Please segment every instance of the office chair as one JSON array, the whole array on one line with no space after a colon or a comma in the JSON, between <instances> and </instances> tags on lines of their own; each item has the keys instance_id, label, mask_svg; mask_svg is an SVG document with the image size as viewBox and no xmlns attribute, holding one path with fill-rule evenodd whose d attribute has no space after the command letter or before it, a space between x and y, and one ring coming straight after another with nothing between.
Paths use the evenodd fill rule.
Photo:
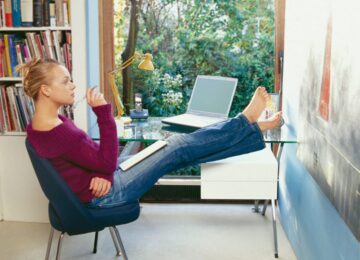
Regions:
<instances>
[{"instance_id":1,"label":"office chair","mask_svg":"<svg viewBox=\"0 0 360 260\"><path fill-rule=\"evenodd\" d=\"M80 202L80 201L70 189L63 179L52 166L48 160L40 157L33 148L26 138L26 147L39 182L42 189L49 201L49 206L48 211L51 227L45 260L49 259L54 230L55 229L61 232L58 243L56 255L56 260L60 259L60 255L63 238L65 233L72 235L82 234L91 232L95 232L95 237L93 253L96 253L97 247L98 232L108 227L117 252L117 256L122 255L124 260L128 259L118 231L115 225L126 224L136 220L139 216L140 212L139 202L135 201L119 206L111 208L94 209L88 208Z\"/></svg>"}]
</instances>

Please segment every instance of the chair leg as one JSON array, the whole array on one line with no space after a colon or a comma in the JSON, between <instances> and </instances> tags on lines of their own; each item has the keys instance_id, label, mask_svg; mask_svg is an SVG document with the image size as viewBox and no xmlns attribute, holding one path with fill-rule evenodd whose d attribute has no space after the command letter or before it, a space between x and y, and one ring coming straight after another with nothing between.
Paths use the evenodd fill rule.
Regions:
<instances>
[{"instance_id":1,"label":"chair leg","mask_svg":"<svg viewBox=\"0 0 360 260\"><path fill-rule=\"evenodd\" d=\"M278 246L277 237L276 220L276 216L275 216L276 214L275 209L276 211L275 204L275 200L273 199L271 200L272 206L272 217L273 227L274 243L274 254L275 258L278 258Z\"/></svg>"},{"instance_id":2,"label":"chair leg","mask_svg":"<svg viewBox=\"0 0 360 260\"><path fill-rule=\"evenodd\" d=\"M120 235L116 227L114 226L113 228L115 232L117 239L118 242L121 250L122 256L123 254L123 259L126 260L128 260L125 250L125 249L122 242Z\"/></svg>"},{"instance_id":3,"label":"chair leg","mask_svg":"<svg viewBox=\"0 0 360 260\"><path fill-rule=\"evenodd\" d=\"M60 258L60 254L62 245L62 241L64 236L64 232L63 231L60 235L58 243L57 251L56 256L56 260L59 260Z\"/></svg>"},{"instance_id":4,"label":"chair leg","mask_svg":"<svg viewBox=\"0 0 360 260\"><path fill-rule=\"evenodd\" d=\"M97 253L97 249L98 235L98 231L95 232L94 246L93 250L93 254L96 254Z\"/></svg>"},{"instance_id":5,"label":"chair leg","mask_svg":"<svg viewBox=\"0 0 360 260\"><path fill-rule=\"evenodd\" d=\"M121 256L121 250L119 245L118 244L115 232L113 227L109 227L109 230L114 244L116 249L117 254L115 255L117 256Z\"/></svg>"},{"instance_id":6,"label":"chair leg","mask_svg":"<svg viewBox=\"0 0 360 260\"><path fill-rule=\"evenodd\" d=\"M47 247L46 255L45 260L49 260L49 257L51 249L53 237L54 232L54 228L51 226L49 237Z\"/></svg>"}]
</instances>

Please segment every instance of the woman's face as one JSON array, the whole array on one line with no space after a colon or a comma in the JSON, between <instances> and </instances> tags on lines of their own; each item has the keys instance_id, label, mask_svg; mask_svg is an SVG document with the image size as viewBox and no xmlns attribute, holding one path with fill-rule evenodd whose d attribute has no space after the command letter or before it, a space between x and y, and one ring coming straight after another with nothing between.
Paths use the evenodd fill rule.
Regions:
<instances>
[{"instance_id":1,"label":"woman's face","mask_svg":"<svg viewBox=\"0 0 360 260\"><path fill-rule=\"evenodd\" d=\"M49 86L48 84L49 90L48 88L49 93L48 97L53 101L59 105L61 106L64 105L70 105L74 103L75 97L75 91L74 93L75 86L72 81L71 77L68 71L64 66L58 65L51 69L51 76L52 80L50 84Z\"/></svg>"}]
</instances>

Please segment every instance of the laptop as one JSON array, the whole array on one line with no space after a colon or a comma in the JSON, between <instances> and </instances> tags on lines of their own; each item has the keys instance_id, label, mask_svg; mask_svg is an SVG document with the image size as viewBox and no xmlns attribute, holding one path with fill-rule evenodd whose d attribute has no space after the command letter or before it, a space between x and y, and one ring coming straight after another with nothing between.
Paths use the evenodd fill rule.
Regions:
<instances>
[{"instance_id":1,"label":"laptop","mask_svg":"<svg viewBox=\"0 0 360 260\"><path fill-rule=\"evenodd\" d=\"M215 76L209 76L199 75L196 79L186 113L176 116L166 118L162 120L163 123L171 125L184 126L196 128L201 128L221 122L227 119L235 92L238 80L234 78Z\"/></svg>"}]
</instances>

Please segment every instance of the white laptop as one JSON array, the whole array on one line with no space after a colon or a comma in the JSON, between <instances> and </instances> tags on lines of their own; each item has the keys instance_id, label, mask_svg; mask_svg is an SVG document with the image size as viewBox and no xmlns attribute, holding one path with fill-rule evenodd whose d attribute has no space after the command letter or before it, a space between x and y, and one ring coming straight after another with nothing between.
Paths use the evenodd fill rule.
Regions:
<instances>
[{"instance_id":1,"label":"white laptop","mask_svg":"<svg viewBox=\"0 0 360 260\"><path fill-rule=\"evenodd\" d=\"M200 128L204 127L224 121L227 119L235 92L238 80L234 78L215 76L208 76L198 75L188 104L187 113L164 119L161 121L167 124Z\"/></svg>"}]
</instances>

